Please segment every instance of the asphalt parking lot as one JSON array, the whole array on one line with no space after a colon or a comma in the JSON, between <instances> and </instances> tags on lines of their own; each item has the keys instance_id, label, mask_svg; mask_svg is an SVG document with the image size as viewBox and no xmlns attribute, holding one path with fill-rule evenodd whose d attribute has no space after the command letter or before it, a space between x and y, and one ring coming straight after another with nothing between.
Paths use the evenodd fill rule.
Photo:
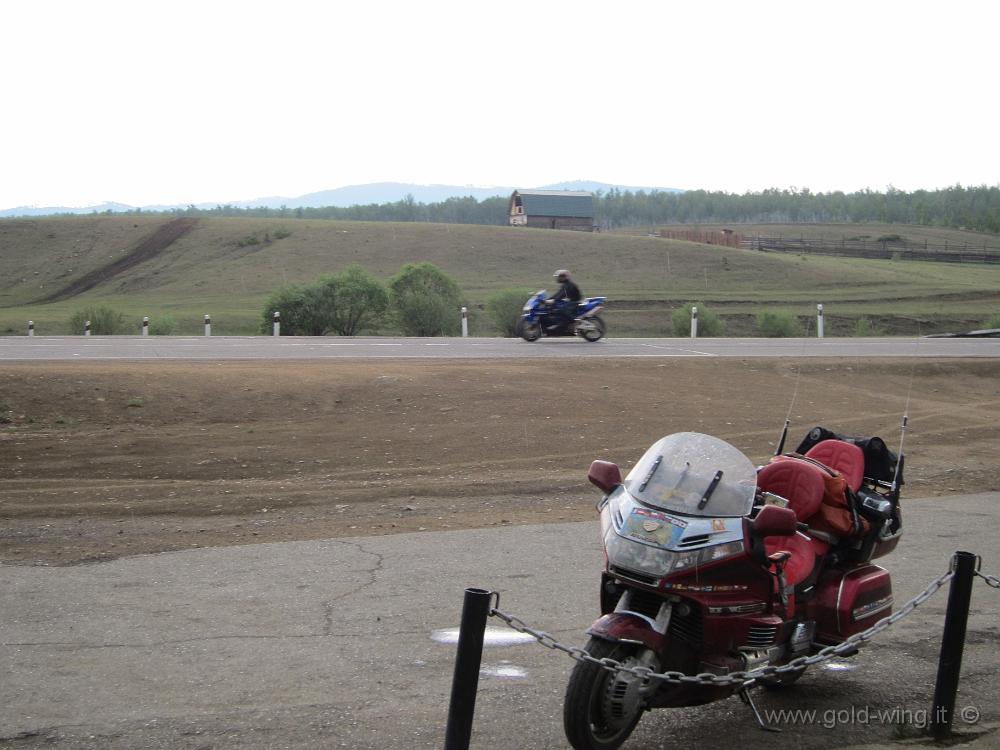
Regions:
<instances>
[{"instance_id":1,"label":"asphalt parking lot","mask_svg":"<svg viewBox=\"0 0 1000 750\"><path fill-rule=\"evenodd\" d=\"M464 586L478 586L501 591L501 606L566 641L579 644L597 612L596 587L602 557L594 523L571 523L188 550L68 567L0 566L0 748L406 748L442 746L454 651L447 632L457 624ZM914 735L930 704L946 594L944 590L854 658L808 672L792 690L759 694L762 710L815 709L814 719L785 722L781 736L759 732L748 709L735 698L699 708L660 710L646 715L626 748L719 745L737 734L745 748L826 748L888 743ZM535 644L509 643L486 648L472 746L479 748L564 748L561 722L562 694L572 662ZM1000 494L905 501L906 535L895 553L883 561L892 573L897 607L945 570L956 548L981 554L983 571L1000 575L994 532L1000 517ZM1000 715L1000 648L1000 592L976 580L958 708L974 707L979 721L957 728L978 744L995 746Z\"/></svg>"}]
</instances>

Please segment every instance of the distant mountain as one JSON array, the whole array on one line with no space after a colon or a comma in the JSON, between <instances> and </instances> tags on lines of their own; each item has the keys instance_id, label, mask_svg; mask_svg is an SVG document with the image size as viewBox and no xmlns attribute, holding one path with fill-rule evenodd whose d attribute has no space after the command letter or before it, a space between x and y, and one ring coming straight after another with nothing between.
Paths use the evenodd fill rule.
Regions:
<instances>
[{"instance_id":1,"label":"distant mountain","mask_svg":"<svg viewBox=\"0 0 1000 750\"><path fill-rule=\"evenodd\" d=\"M530 186L496 186L490 187L416 184L387 182L348 186L291 197L273 196L241 201L196 203L198 209L211 209L218 205L229 205L242 208L264 207L273 208L287 207L291 209L333 206L340 207L398 202L411 195L417 203L437 203L453 198L472 197L479 200L500 196L507 197L516 189L530 189ZM0 217L24 217L60 214L81 214L134 211L138 207L112 202L83 207L45 207L23 206L0 210ZM534 187L533 189L598 191L606 192L613 188L625 191L666 192L684 192L675 188L637 187L581 180ZM144 211L167 211L186 208L188 204L142 206Z\"/></svg>"},{"instance_id":2,"label":"distant mountain","mask_svg":"<svg viewBox=\"0 0 1000 750\"><path fill-rule=\"evenodd\" d=\"M82 207L49 207L23 206L0 210L0 217L23 217L46 216L61 214L79 214L102 213L107 211L120 212L135 210L135 207L113 202L108 202L100 204Z\"/></svg>"},{"instance_id":3,"label":"distant mountain","mask_svg":"<svg viewBox=\"0 0 1000 750\"><path fill-rule=\"evenodd\" d=\"M642 191L647 193L654 192L661 192L680 193L685 191L677 188L653 187L646 187L626 186L614 184L582 180L580 181L574 181L558 183L541 187L536 189L557 190L565 190L597 192L601 192L606 193L613 188L622 191L637 192Z\"/></svg>"}]
</instances>

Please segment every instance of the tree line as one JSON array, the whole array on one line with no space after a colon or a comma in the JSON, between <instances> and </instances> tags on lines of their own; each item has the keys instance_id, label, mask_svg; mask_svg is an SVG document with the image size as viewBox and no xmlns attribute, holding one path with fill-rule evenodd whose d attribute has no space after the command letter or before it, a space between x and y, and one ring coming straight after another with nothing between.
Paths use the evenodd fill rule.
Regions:
<instances>
[{"instance_id":1,"label":"tree line","mask_svg":"<svg viewBox=\"0 0 1000 750\"><path fill-rule=\"evenodd\" d=\"M693 190L680 193L612 190L595 194L595 223L604 228L700 223L901 223L960 228L1000 234L1000 186L956 187L908 192L889 187L885 192L871 191L814 193L807 189L771 189L740 194L715 191ZM472 197L452 198L439 202L421 203L408 196L400 201L348 207L282 208L244 208L226 205L204 210L193 206L173 211L180 214L353 220L498 225L507 224L508 197L497 197L478 200Z\"/></svg>"}]
</instances>

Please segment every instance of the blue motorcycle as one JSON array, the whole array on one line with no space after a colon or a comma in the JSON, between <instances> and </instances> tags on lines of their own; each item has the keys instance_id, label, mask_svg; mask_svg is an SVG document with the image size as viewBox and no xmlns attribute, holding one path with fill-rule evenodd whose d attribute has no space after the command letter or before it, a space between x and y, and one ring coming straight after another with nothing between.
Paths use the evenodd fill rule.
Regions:
<instances>
[{"instance_id":1,"label":"blue motorcycle","mask_svg":"<svg viewBox=\"0 0 1000 750\"><path fill-rule=\"evenodd\" d=\"M518 326L518 333L525 341L532 342L543 336L557 337L578 335L590 342L596 342L606 334L606 324L597 313L601 311L607 298L603 297L586 298L577 303L567 300L552 302L548 300L545 290L540 290L530 298L523 307L523 314Z\"/></svg>"}]
</instances>

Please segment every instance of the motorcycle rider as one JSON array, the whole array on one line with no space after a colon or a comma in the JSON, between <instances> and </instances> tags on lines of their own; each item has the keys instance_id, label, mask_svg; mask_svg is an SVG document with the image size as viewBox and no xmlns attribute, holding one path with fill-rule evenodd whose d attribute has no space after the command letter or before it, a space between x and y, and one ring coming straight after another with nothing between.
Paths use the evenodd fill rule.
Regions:
<instances>
[{"instance_id":1,"label":"motorcycle rider","mask_svg":"<svg viewBox=\"0 0 1000 750\"><path fill-rule=\"evenodd\" d=\"M551 322L546 328L551 331L570 326L575 318L578 305L582 297L579 287L572 281L570 272L565 269L559 269L552 275L560 284L560 289L551 297L546 300L546 304L552 305Z\"/></svg>"}]
</instances>

